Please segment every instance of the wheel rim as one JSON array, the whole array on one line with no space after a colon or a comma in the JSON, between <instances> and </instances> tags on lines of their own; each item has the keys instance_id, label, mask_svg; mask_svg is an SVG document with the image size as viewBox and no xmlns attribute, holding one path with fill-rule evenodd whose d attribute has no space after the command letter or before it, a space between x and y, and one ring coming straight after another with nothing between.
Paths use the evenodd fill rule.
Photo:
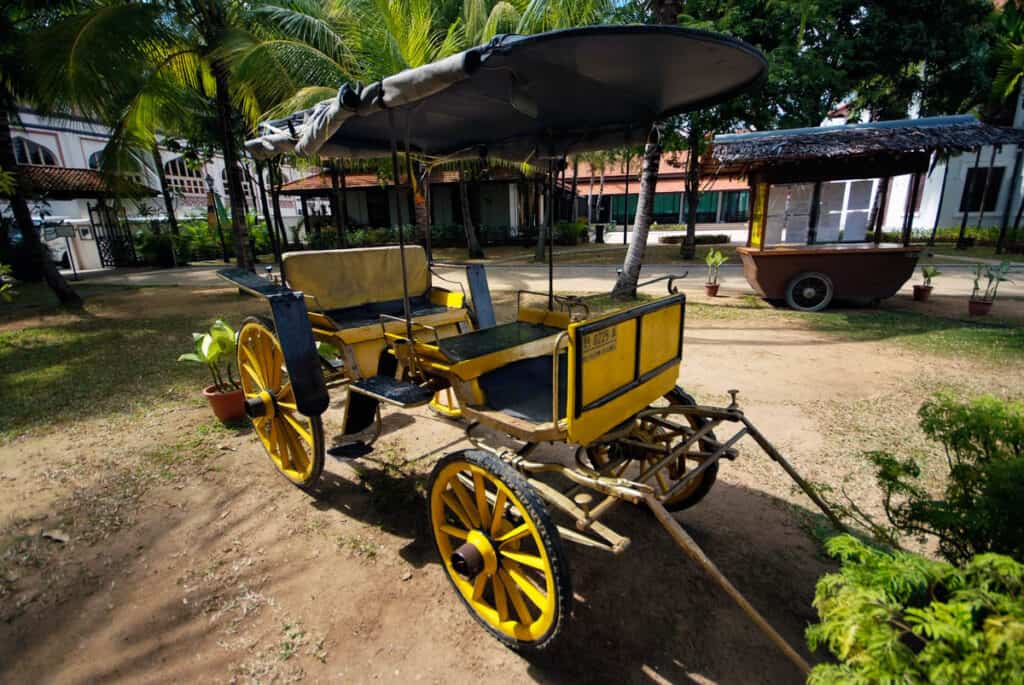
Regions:
<instances>
[{"instance_id":1,"label":"wheel rim","mask_svg":"<svg viewBox=\"0 0 1024 685\"><path fill-rule=\"evenodd\" d=\"M660 453L646 451L636 446L613 443L599 445L587 452L592 464L605 475L616 477L637 477L653 467L664 455ZM686 454L657 469L647 482L655 489L656 496L667 505L683 501L695 492L701 485L704 475L697 477L669 499L664 498L677 482L689 473L686 462ZM669 436L663 436L665 429L647 420L637 422L629 438L655 444L663 443L669 451L674 447ZM613 462L620 461L624 455L629 459L603 473Z\"/></svg>"},{"instance_id":2,"label":"wheel rim","mask_svg":"<svg viewBox=\"0 0 1024 685\"><path fill-rule=\"evenodd\" d=\"M513 493L501 480L486 470L468 462L452 462L437 475L431 493L431 521L439 552L448 575L470 608L486 623L502 633L523 642L536 641L545 635L556 619L557 603L554 573L537 526ZM482 570L472 578L463 577L453 566L452 554L468 542L473 543L483 558Z\"/></svg>"},{"instance_id":3,"label":"wheel rim","mask_svg":"<svg viewBox=\"0 0 1024 685\"><path fill-rule=\"evenodd\" d=\"M828 295L828 285L818 277L810 276L801 278L794 283L791 289L792 298L797 307L801 309L811 309L817 307L823 303Z\"/></svg>"},{"instance_id":4,"label":"wheel rim","mask_svg":"<svg viewBox=\"0 0 1024 685\"><path fill-rule=\"evenodd\" d=\"M278 340L274 334L259 324L248 323L239 331L238 364L242 387L246 399L261 399L266 409L265 415L252 418L255 430L267 453L277 469L289 479L300 484L308 480L315 470L315 430L311 421L298 412L292 387L283 370L284 356Z\"/></svg>"}]
</instances>

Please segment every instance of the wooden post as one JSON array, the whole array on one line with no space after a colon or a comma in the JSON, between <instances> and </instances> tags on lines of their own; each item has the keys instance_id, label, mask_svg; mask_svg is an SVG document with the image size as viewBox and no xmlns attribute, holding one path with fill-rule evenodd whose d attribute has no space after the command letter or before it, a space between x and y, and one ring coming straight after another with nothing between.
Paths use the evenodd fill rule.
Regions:
<instances>
[{"instance_id":1,"label":"wooden post","mask_svg":"<svg viewBox=\"0 0 1024 685\"><path fill-rule=\"evenodd\" d=\"M885 209L891 177L887 176L880 180L881 184L876 193L874 206L872 212L872 220L874 223L874 242L876 246L880 244L885 217Z\"/></svg>"},{"instance_id":2,"label":"wooden post","mask_svg":"<svg viewBox=\"0 0 1024 685\"><path fill-rule=\"evenodd\" d=\"M919 191L920 179L920 173L914 173L911 180L911 186L906 203L901 235L903 247L906 247L910 245L914 209L916 205Z\"/></svg>"},{"instance_id":3,"label":"wooden post","mask_svg":"<svg viewBox=\"0 0 1024 685\"><path fill-rule=\"evenodd\" d=\"M1001 150L1001 146L993 145L988 169L982 191L978 223L980 229L985 213L985 203L993 174L995 159L997 154L997 150Z\"/></svg>"},{"instance_id":4,"label":"wooden post","mask_svg":"<svg viewBox=\"0 0 1024 685\"><path fill-rule=\"evenodd\" d=\"M996 254L1003 254L1011 209L1015 191L1019 184L1019 176L1022 164L1024 160L1024 148L1018 143L1017 148L1013 172L1008 183L1008 193L1000 225L1000 230L996 247Z\"/></svg>"},{"instance_id":5,"label":"wooden post","mask_svg":"<svg viewBox=\"0 0 1024 685\"><path fill-rule=\"evenodd\" d=\"M950 162L949 155L946 158L936 213L930 238L928 241L928 246L934 246L935 240L941 217L941 213L944 205L948 177Z\"/></svg>"},{"instance_id":6,"label":"wooden post","mask_svg":"<svg viewBox=\"0 0 1024 685\"><path fill-rule=\"evenodd\" d=\"M817 228L819 220L822 183L818 181L814 183L808 221L807 245L812 245L816 242L817 236Z\"/></svg>"},{"instance_id":7,"label":"wooden post","mask_svg":"<svg viewBox=\"0 0 1024 685\"><path fill-rule=\"evenodd\" d=\"M975 184L980 161L981 151L980 145L977 149L973 172L970 176L969 181L965 188L962 196L963 212L962 220L956 245L956 249L962 250L966 249L965 236L969 212L969 206L974 184Z\"/></svg>"}]
</instances>

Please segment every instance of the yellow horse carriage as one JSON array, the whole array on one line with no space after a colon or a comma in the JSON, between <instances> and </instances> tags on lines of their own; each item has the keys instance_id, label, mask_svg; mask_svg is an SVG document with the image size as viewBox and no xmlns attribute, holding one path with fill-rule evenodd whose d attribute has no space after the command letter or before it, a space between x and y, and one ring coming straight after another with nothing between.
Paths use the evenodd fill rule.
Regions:
<instances>
[{"instance_id":1,"label":"yellow horse carriage","mask_svg":"<svg viewBox=\"0 0 1024 685\"><path fill-rule=\"evenodd\" d=\"M450 416L461 416L471 448L446 455L433 468L427 488L430 529L444 568L458 596L486 630L515 649L541 649L552 642L570 611L573 594L563 540L621 554L631 542L604 521L617 502L644 503L688 554L698 561L802 670L808 666L716 569L669 511L689 508L709 493L722 458L736 458L736 442L748 434L793 476L820 506L824 506L733 401L725 408L700 406L676 385L684 344L685 299L668 280L667 296L594 317L580 299L555 297L551 268L545 306L518 304L514 321L490 326L493 314L482 266L469 265L470 298L459 289L438 287L426 249L407 245L401 230L397 247L288 253L283 258L281 284L232 268L220 273L233 284L269 301L274 320L248 319L239 331L238 361L249 416L276 469L299 488L315 489L327 454L354 459L372 448L362 436L379 431L381 404L406 409L429 404ZM723 100L756 84L764 76L764 58L749 46L721 36L671 27L594 27L527 37L499 36L486 45L362 88L342 87L338 98L264 126L263 135L247 144L254 155L390 156L398 180L398 145L425 164L478 155L537 161L641 140L656 120ZM335 387L344 393L343 429L330 446L321 418ZM566 443L565 459L536 454L543 443ZM719 440L714 432L725 425L738 428L729 439ZM550 266L552 211L547 211Z\"/></svg>"}]
</instances>

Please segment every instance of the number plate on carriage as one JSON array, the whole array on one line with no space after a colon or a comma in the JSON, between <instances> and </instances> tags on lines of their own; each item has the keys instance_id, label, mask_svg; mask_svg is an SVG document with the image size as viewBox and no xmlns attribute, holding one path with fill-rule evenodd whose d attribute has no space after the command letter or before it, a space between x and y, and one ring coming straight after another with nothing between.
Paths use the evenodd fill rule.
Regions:
<instances>
[{"instance_id":1,"label":"number plate on carriage","mask_svg":"<svg viewBox=\"0 0 1024 685\"><path fill-rule=\"evenodd\" d=\"M617 348L617 327L612 327L605 328L582 336L583 361L588 361L613 351Z\"/></svg>"}]
</instances>

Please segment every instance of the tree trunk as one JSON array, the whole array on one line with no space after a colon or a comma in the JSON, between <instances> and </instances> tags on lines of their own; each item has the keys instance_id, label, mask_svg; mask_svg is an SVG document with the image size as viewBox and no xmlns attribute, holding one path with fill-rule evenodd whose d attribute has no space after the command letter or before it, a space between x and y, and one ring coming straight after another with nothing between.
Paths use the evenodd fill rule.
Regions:
<instances>
[{"instance_id":1,"label":"tree trunk","mask_svg":"<svg viewBox=\"0 0 1024 685\"><path fill-rule=\"evenodd\" d=\"M430 171L427 169L418 174L420 181L420 192L414 195L414 219L417 230L422 240L428 259L432 262L432 250L429 196L430 188Z\"/></svg>"},{"instance_id":2,"label":"tree trunk","mask_svg":"<svg viewBox=\"0 0 1024 685\"><path fill-rule=\"evenodd\" d=\"M472 221L467 184L466 184L461 166L458 171L458 182L461 210L469 258L484 259L484 253L479 243L474 226Z\"/></svg>"},{"instance_id":3,"label":"tree trunk","mask_svg":"<svg viewBox=\"0 0 1024 685\"><path fill-rule=\"evenodd\" d=\"M0 168L14 173L15 187L14 192L9 200L14 218L19 228L27 250L40 255L40 259L30 264L30 272L36 270L41 261L41 272L37 276L42 278L54 293L62 305L68 307L79 307L83 304L80 296L72 289L60 273L47 248L43 243L32 221L31 212L26 199L30 191L26 177L20 171L14 155L10 127L10 112L4 110L0 115Z\"/></svg>"},{"instance_id":4,"label":"tree trunk","mask_svg":"<svg viewBox=\"0 0 1024 685\"><path fill-rule=\"evenodd\" d=\"M167 183L165 171L158 143L154 141L151 152L153 156L163 199L170 229L173 235L179 235L179 229L174 210L173 200Z\"/></svg>"},{"instance_id":5,"label":"tree trunk","mask_svg":"<svg viewBox=\"0 0 1024 685\"><path fill-rule=\"evenodd\" d=\"M699 165L701 133L691 119L688 137L688 147L687 170L685 181L685 193L687 208L687 220L686 235L681 247L681 257L688 260L695 258L696 250L696 234L697 208L699 200Z\"/></svg>"},{"instance_id":6,"label":"tree trunk","mask_svg":"<svg viewBox=\"0 0 1024 685\"><path fill-rule=\"evenodd\" d=\"M593 168L591 170L591 175L589 181L587 204L587 219L588 223L593 223L593 210L594 188Z\"/></svg>"},{"instance_id":7,"label":"tree trunk","mask_svg":"<svg viewBox=\"0 0 1024 685\"><path fill-rule=\"evenodd\" d=\"M282 262L282 247L278 239L278 235L273 222L267 197L266 188L263 175L263 164L256 160L255 166L258 182L258 186L261 204L264 215L264 222L267 228L268 234L274 254L275 262L279 265L279 270Z\"/></svg>"},{"instance_id":8,"label":"tree trunk","mask_svg":"<svg viewBox=\"0 0 1024 685\"><path fill-rule=\"evenodd\" d=\"M578 157L573 157L573 166L571 186L571 200L572 204L571 209L571 219L574 223L579 219L577 194L578 188L578 172L579 162Z\"/></svg>"},{"instance_id":9,"label":"tree trunk","mask_svg":"<svg viewBox=\"0 0 1024 685\"><path fill-rule=\"evenodd\" d=\"M233 111L231 103L226 67L216 62L213 66L216 86L216 105L227 178L231 217L237 264L239 268L252 270L254 266L254 258L251 251L249 231L245 217L243 203L244 194L238 160L233 122Z\"/></svg>"},{"instance_id":10,"label":"tree trunk","mask_svg":"<svg viewBox=\"0 0 1024 685\"><path fill-rule=\"evenodd\" d=\"M595 205L596 212L599 223L601 219L601 208L605 184L605 169L603 165L600 170L600 177L598 194Z\"/></svg>"},{"instance_id":11,"label":"tree trunk","mask_svg":"<svg viewBox=\"0 0 1024 685\"><path fill-rule=\"evenodd\" d=\"M652 223L653 207L661 155L661 146L657 129L652 127L644 151L644 158L636 211L630 243L614 289L613 294L620 297L635 297L646 246L649 229Z\"/></svg>"}]
</instances>

